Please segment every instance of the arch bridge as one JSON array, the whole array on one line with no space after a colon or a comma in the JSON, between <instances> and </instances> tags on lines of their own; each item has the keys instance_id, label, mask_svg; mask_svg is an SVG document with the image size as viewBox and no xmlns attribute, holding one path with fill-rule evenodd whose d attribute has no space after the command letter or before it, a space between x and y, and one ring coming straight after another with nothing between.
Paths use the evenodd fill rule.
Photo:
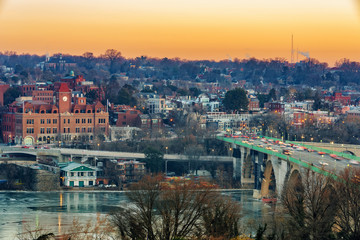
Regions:
<instances>
[{"instance_id":1,"label":"arch bridge","mask_svg":"<svg viewBox=\"0 0 360 240\"><path fill-rule=\"evenodd\" d=\"M294 177L295 174L301 174L308 170L308 169L323 175L335 178L338 173L347 167L351 166L356 167L360 162L360 158L353 155L342 152L337 152L334 150L329 150L318 147L313 147L314 149L307 151L300 147L295 149L287 145L274 144L276 140L281 141L280 139L255 139L250 141L245 138L217 137L219 140L224 141L229 144L229 148L232 152L233 160L234 172L233 176L236 181L240 182L242 187L252 188L256 190L254 195L259 198L263 197L279 195L282 191L284 184ZM299 142L298 146L302 145ZM313 148L310 145L309 149Z\"/></svg>"}]
</instances>

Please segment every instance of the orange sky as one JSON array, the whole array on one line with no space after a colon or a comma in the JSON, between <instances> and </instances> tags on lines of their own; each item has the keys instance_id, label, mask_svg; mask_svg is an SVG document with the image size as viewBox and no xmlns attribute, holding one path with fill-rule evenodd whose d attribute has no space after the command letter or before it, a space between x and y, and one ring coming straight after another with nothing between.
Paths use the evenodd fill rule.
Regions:
<instances>
[{"instance_id":1,"label":"orange sky","mask_svg":"<svg viewBox=\"0 0 360 240\"><path fill-rule=\"evenodd\" d=\"M345 57L360 62L360 18L356 0L251 0L144 0L50 0L0 0L0 51L13 50L22 53L52 54L58 52L80 54L89 51L97 55L109 48L119 49L125 57L134 57L144 55L155 57L178 57L186 59L225 59L229 56L242 59L247 57L266 58L284 57L290 61L291 35L294 34L294 48L304 52L309 52L310 56L332 64L336 60Z\"/></svg>"}]
</instances>

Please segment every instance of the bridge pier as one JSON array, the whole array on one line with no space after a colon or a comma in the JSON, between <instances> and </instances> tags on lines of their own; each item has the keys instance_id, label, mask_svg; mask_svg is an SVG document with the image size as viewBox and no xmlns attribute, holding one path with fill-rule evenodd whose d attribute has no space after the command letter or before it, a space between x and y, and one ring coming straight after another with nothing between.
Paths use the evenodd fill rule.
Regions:
<instances>
[{"instance_id":1,"label":"bridge pier","mask_svg":"<svg viewBox=\"0 0 360 240\"><path fill-rule=\"evenodd\" d=\"M235 182L240 182L241 185L241 180L242 176L241 172L243 159L243 154L244 154L241 148L241 147L238 146L237 148L233 148L233 178Z\"/></svg>"},{"instance_id":2,"label":"bridge pier","mask_svg":"<svg viewBox=\"0 0 360 240\"><path fill-rule=\"evenodd\" d=\"M245 147L237 146L237 148L236 149L234 145L233 160L233 178L237 183L238 181L243 188L245 186L247 182L245 184L245 178L250 178L251 180L251 166L246 166L246 164L245 163L250 154L250 149L249 149ZM248 167L250 169L245 169ZM246 175L248 174L249 176Z\"/></svg>"},{"instance_id":3,"label":"bridge pier","mask_svg":"<svg viewBox=\"0 0 360 240\"><path fill-rule=\"evenodd\" d=\"M261 190L261 186L264 176L263 177L264 169L264 165L263 167L264 161L264 157L265 157L264 153L259 152L255 151L251 151L253 152L252 158L254 165L254 177L255 175L254 189L259 190Z\"/></svg>"},{"instance_id":4,"label":"bridge pier","mask_svg":"<svg viewBox=\"0 0 360 240\"><path fill-rule=\"evenodd\" d=\"M288 162L282 159L279 159L277 156L271 155L271 160L272 166L274 173L276 181L276 192L277 196L280 196L282 192L286 179L287 175L289 171L289 166Z\"/></svg>"}]
</instances>

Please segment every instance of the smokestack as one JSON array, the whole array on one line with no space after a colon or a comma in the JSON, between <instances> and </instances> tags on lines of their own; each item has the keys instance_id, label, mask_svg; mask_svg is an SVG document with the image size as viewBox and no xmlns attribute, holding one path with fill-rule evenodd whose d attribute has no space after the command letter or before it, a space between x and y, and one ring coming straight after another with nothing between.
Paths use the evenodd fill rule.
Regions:
<instances>
[{"instance_id":1,"label":"smokestack","mask_svg":"<svg viewBox=\"0 0 360 240\"><path fill-rule=\"evenodd\" d=\"M291 63L293 63L294 59L293 43L293 35L292 33L291 42Z\"/></svg>"}]
</instances>

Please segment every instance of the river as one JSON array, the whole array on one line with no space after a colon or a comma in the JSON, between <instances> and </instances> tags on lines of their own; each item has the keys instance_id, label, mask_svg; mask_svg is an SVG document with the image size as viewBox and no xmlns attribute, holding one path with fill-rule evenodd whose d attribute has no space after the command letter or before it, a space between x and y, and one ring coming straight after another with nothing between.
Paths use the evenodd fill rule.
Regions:
<instances>
[{"instance_id":1,"label":"river","mask_svg":"<svg viewBox=\"0 0 360 240\"><path fill-rule=\"evenodd\" d=\"M82 223L89 221L95 220L98 213L105 215L111 211L115 207L124 205L127 201L124 192L111 192L107 191L99 192L72 191L64 192L32 192L0 191L0 239L16 239L16 235L29 229L35 229L37 225L57 234L64 233L68 227L72 224L74 218L77 218ZM244 225L248 222L253 222L254 226L258 226L264 218L271 216L274 211L274 207L263 203L259 200L253 199L251 191L234 191L223 192L227 195L230 195L241 204Z\"/></svg>"}]
</instances>

